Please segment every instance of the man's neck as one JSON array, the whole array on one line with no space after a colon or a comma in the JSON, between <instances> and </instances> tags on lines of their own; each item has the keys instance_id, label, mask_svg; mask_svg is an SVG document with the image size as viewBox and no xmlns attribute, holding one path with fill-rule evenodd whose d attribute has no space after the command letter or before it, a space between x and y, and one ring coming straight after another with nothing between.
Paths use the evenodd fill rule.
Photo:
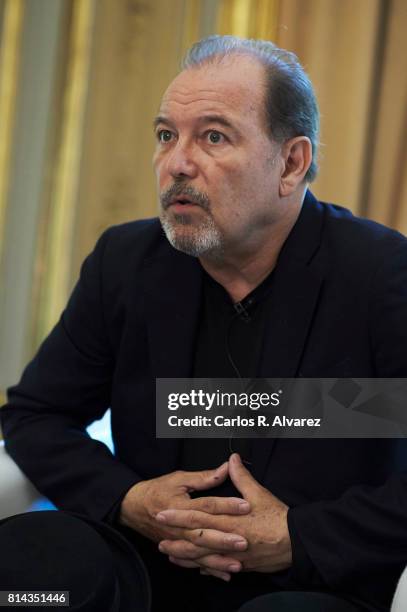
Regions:
<instances>
[{"instance_id":1,"label":"man's neck","mask_svg":"<svg viewBox=\"0 0 407 612\"><path fill-rule=\"evenodd\" d=\"M216 281L223 286L230 296L234 303L241 301L267 277L275 267L279 254L285 242L301 211L301 202L297 206L290 207L289 213L267 229L264 236L260 238L255 247L244 251L240 249L232 253L225 253L221 260L202 257L200 259L201 264L207 273Z\"/></svg>"}]
</instances>

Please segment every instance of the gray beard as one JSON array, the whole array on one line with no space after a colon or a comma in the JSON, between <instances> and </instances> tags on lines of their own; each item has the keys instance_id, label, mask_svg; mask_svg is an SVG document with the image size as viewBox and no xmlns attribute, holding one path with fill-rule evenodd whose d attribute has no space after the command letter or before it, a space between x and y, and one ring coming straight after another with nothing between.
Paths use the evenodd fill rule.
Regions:
<instances>
[{"instance_id":1,"label":"gray beard","mask_svg":"<svg viewBox=\"0 0 407 612\"><path fill-rule=\"evenodd\" d=\"M163 229L169 242L174 248L191 256L195 257L199 257L203 255L210 255L217 258L221 254L223 245L221 235L211 216L208 217L198 225L193 225L187 215L175 215L170 219L166 212L162 212L160 218Z\"/></svg>"}]
</instances>

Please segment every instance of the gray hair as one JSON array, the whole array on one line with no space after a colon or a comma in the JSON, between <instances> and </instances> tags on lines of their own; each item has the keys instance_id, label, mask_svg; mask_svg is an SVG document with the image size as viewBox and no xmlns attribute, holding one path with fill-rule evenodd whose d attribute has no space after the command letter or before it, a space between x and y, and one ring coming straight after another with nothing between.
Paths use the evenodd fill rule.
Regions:
<instances>
[{"instance_id":1,"label":"gray hair","mask_svg":"<svg viewBox=\"0 0 407 612\"><path fill-rule=\"evenodd\" d=\"M313 182L318 172L317 159L319 132L319 112L316 97L310 80L295 54L280 48L270 41L247 39L231 36L212 35L194 44L187 52L182 62L182 69L188 69L207 63L218 61L232 54L252 55L264 64L266 71L266 91L265 104L266 116L272 139L278 142L297 136L306 136L310 139L312 146L312 162L305 176L306 182Z\"/></svg>"}]
</instances>

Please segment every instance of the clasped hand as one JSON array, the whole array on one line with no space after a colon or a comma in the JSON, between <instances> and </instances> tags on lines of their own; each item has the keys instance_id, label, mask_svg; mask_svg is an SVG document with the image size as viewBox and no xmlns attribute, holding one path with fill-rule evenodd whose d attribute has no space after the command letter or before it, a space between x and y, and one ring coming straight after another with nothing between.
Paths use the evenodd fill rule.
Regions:
<instances>
[{"instance_id":1,"label":"clasped hand","mask_svg":"<svg viewBox=\"0 0 407 612\"><path fill-rule=\"evenodd\" d=\"M274 572L291 566L291 545L287 525L288 506L259 484L242 464L239 455L233 454L230 459L216 470L194 472L180 471L139 483L132 487L124 499L121 508L120 521L152 540L158 542L160 551L168 555L171 562L185 568L200 568L201 574L210 574L228 581L232 573L243 571ZM190 492L213 488L225 481L228 475L243 498L203 497L191 499Z\"/></svg>"}]
</instances>

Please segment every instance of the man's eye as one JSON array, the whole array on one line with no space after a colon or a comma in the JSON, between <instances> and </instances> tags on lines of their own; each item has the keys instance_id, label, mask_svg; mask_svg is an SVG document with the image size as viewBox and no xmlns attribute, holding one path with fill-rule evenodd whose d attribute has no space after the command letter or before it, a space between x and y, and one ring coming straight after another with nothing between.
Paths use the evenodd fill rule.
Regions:
<instances>
[{"instance_id":1,"label":"man's eye","mask_svg":"<svg viewBox=\"0 0 407 612\"><path fill-rule=\"evenodd\" d=\"M215 130L210 130L207 135L208 141L212 144L218 144L224 140L224 139L223 135L219 132Z\"/></svg>"},{"instance_id":2,"label":"man's eye","mask_svg":"<svg viewBox=\"0 0 407 612\"><path fill-rule=\"evenodd\" d=\"M160 143L169 143L172 137L172 133L168 130L159 130L157 133L157 137Z\"/></svg>"}]
</instances>

